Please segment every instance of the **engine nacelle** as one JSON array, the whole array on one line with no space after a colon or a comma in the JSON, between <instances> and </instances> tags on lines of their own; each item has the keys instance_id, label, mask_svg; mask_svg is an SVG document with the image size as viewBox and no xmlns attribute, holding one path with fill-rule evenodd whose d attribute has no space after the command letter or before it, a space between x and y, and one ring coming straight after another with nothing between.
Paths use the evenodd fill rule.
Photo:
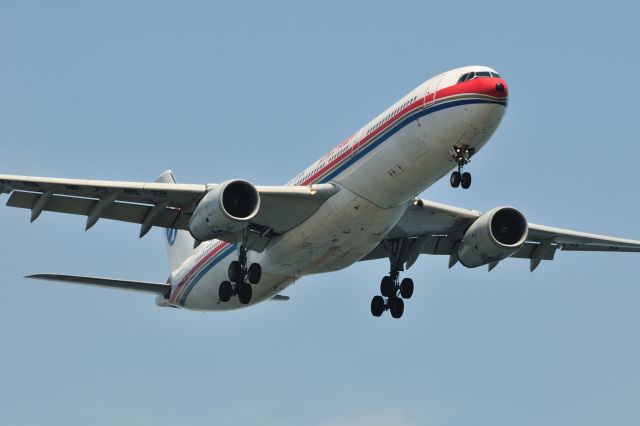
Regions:
<instances>
[{"instance_id":1,"label":"engine nacelle","mask_svg":"<svg viewBox=\"0 0 640 426\"><path fill-rule=\"evenodd\" d=\"M528 235L528 224L522 213L514 208L508 207L500 207L491 210L482 215L469 227L457 248L458 261L466 267L472 268L484 265L504 259L514 254L524 243Z\"/></svg>"},{"instance_id":2,"label":"engine nacelle","mask_svg":"<svg viewBox=\"0 0 640 426\"><path fill-rule=\"evenodd\" d=\"M242 180L231 180L218 185L204 196L196 208L189 222L189 231L196 240L207 241L215 238L223 234L240 232L258 212L260 207L260 197L256 188L249 182Z\"/></svg>"}]
</instances>

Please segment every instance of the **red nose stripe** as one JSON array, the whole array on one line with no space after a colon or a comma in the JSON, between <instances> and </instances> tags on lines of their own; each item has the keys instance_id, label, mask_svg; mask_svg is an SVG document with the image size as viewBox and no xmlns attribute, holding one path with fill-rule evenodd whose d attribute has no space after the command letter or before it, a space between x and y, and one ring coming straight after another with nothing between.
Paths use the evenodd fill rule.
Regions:
<instances>
[{"instance_id":1,"label":"red nose stripe","mask_svg":"<svg viewBox=\"0 0 640 426\"><path fill-rule=\"evenodd\" d=\"M484 77L480 77L445 88L437 92L437 98L441 98L466 93L476 93L501 98L508 98L508 88L506 83L502 78ZM503 84L504 90L502 91L498 91L495 86L499 83Z\"/></svg>"}]
</instances>

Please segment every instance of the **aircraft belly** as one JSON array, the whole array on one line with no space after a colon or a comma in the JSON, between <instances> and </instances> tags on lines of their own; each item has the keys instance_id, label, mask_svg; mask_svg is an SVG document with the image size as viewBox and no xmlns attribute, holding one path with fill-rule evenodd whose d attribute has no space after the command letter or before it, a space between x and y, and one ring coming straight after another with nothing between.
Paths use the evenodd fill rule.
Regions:
<instances>
[{"instance_id":1,"label":"aircraft belly","mask_svg":"<svg viewBox=\"0 0 640 426\"><path fill-rule=\"evenodd\" d=\"M307 221L271 242L262 257L269 259L264 264L271 265L274 272L281 274L290 274L296 276L341 269L350 265L370 252L395 225L405 211L406 206L384 209L376 206L372 203L344 188L332 197Z\"/></svg>"},{"instance_id":2,"label":"aircraft belly","mask_svg":"<svg viewBox=\"0 0 640 426\"><path fill-rule=\"evenodd\" d=\"M229 256L228 262L219 266L191 292L185 303L182 307L193 310L212 311L232 310L242 308L256 304L269 299L284 289L295 280L293 276L286 276L263 273L260 283L256 285L252 285L252 294L251 303L247 305L241 304L237 297L232 297L227 303L220 302L218 294L219 286L222 281L228 279L226 275L229 261L236 259Z\"/></svg>"}]
</instances>

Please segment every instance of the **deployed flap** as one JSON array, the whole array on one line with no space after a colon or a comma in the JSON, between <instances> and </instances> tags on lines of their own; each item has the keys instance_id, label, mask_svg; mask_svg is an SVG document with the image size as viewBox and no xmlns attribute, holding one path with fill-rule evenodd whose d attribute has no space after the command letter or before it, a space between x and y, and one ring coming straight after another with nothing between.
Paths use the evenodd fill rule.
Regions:
<instances>
[{"instance_id":1,"label":"deployed flap","mask_svg":"<svg viewBox=\"0 0 640 426\"><path fill-rule=\"evenodd\" d=\"M432 236L427 238L425 242L421 245L419 253L433 255L446 255L448 256L452 254L459 239L450 238L445 236ZM511 256L515 258L532 259L536 250L540 244L533 242L526 242L518 251ZM363 258L361 260L370 260L387 258L389 255L385 245L381 243ZM539 260L553 260L555 251L559 246L551 246L551 247L543 253L539 253ZM410 247L419 240L417 238L410 238Z\"/></svg>"},{"instance_id":2,"label":"deployed flap","mask_svg":"<svg viewBox=\"0 0 640 426\"><path fill-rule=\"evenodd\" d=\"M169 294L171 287L169 283L155 283L136 281L124 280L120 280L104 278L68 275L54 274L37 274L24 277L26 278L80 284L115 288L123 290L128 290L161 294Z\"/></svg>"},{"instance_id":3,"label":"deployed flap","mask_svg":"<svg viewBox=\"0 0 640 426\"><path fill-rule=\"evenodd\" d=\"M102 212L101 218L109 219L128 222L142 224L153 207L149 205L128 203L114 202ZM97 202L93 199L54 195L47 201L44 211L63 213L78 215L88 216L92 209ZM178 209L172 208L164 208L163 213L157 216L151 225L167 228L174 227L178 229L183 229L188 226L189 216L182 215ZM40 196L38 193L14 191L7 202L7 206L29 209L33 208Z\"/></svg>"}]
</instances>

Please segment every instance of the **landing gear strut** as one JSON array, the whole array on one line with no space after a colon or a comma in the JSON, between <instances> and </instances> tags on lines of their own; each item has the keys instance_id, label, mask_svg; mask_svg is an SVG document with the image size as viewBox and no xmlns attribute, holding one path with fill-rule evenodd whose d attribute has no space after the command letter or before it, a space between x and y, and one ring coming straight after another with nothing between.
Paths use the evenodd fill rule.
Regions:
<instances>
[{"instance_id":1,"label":"landing gear strut","mask_svg":"<svg viewBox=\"0 0 640 426\"><path fill-rule=\"evenodd\" d=\"M460 147L452 146L450 151L452 159L457 163L458 170L453 172L450 177L450 183L452 187L456 188L461 185L463 189L468 189L471 184L471 174L467 172L463 172L463 167L470 162L470 158L474 152L474 148L470 147L467 144Z\"/></svg>"},{"instance_id":2,"label":"landing gear strut","mask_svg":"<svg viewBox=\"0 0 640 426\"><path fill-rule=\"evenodd\" d=\"M245 304L250 303L252 296L252 288L251 284L258 284L261 278L262 270L260 264L256 263L252 263L247 268L247 252L246 243L248 232L245 231L242 242L240 246L238 259L231 262L228 269L228 281L226 280L221 283L219 289L219 298L221 302L228 302L232 296L237 295L240 303Z\"/></svg>"},{"instance_id":3,"label":"landing gear strut","mask_svg":"<svg viewBox=\"0 0 640 426\"><path fill-rule=\"evenodd\" d=\"M400 271L404 269L404 265L407 249L407 240L401 239L392 240L387 243L391 267L389 275L382 278L380 286L380 291L381 295L374 296L371 302L371 312L374 316L378 317L388 310L393 318L399 318L403 315L404 309L404 299L410 299L413 294L414 288L413 280L409 278L399 279Z\"/></svg>"}]
</instances>

